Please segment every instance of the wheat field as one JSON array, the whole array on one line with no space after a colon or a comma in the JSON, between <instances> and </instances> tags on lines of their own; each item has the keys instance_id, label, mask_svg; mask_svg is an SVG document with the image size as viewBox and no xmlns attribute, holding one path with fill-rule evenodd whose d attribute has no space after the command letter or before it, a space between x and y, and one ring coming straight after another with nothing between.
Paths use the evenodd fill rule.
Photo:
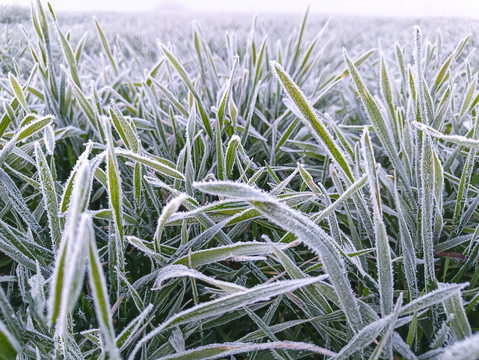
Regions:
<instances>
[{"instance_id":1,"label":"wheat field","mask_svg":"<svg viewBox=\"0 0 479 360\"><path fill-rule=\"evenodd\" d=\"M437 359L479 359L479 172L475 161L479 149L478 22L436 20L375 21L377 34L367 30L371 20L354 22L305 16L283 24L273 17L191 21L188 17L123 16L117 13L92 16L56 14L49 4L37 0L30 11L15 8L2 10L0 32L0 359Z\"/></svg>"}]
</instances>

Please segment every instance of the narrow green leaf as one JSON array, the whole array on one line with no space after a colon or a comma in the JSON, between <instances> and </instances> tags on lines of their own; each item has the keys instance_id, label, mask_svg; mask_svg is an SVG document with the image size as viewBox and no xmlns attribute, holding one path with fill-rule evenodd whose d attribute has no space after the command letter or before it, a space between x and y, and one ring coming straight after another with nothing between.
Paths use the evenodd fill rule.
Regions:
<instances>
[{"instance_id":1,"label":"narrow green leaf","mask_svg":"<svg viewBox=\"0 0 479 360\"><path fill-rule=\"evenodd\" d=\"M83 258L82 253L84 247L83 244L90 234L84 230L86 224L84 219L80 229L81 215L86 208L90 190L89 181L90 174L88 163L84 162L79 166L72 192L72 206L70 207L64 232L63 232L59 250L56 256L55 265L50 285L50 292L48 302L48 317L50 324L57 324L56 331L57 335L64 335L66 328L66 317L69 311L71 311L75 303L81 283L85 269L82 263Z\"/></svg>"},{"instance_id":2,"label":"narrow green leaf","mask_svg":"<svg viewBox=\"0 0 479 360\"><path fill-rule=\"evenodd\" d=\"M94 18L95 24L102 43L103 47L104 50L107 55L108 59L109 59L116 74L120 73L119 72L118 67L115 60L113 56L107 39L103 31L102 30L98 21L96 18Z\"/></svg>"},{"instance_id":3,"label":"narrow green leaf","mask_svg":"<svg viewBox=\"0 0 479 360\"><path fill-rule=\"evenodd\" d=\"M189 197L185 194L181 194L168 202L168 204L164 207L158 220L156 229L154 239L156 246L157 251L160 251L160 241L162 233L166 223L171 216L176 212L177 212L182 203Z\"/></svg>"},{"instance_id":4,"label":"narrow green leaf","mask_svg":"<svg viewBox=\"0 0 479 360\"><path fill-rule=\"evenodd\" d=\"M214 279L214 278L207 276L196 270L187 267L183 265L169 265L160 269L158 273L155 281L153 290L160 290L163 282L172 278L183 277L188 277L193 278L204 281L209 284L217 287L229 293L235 293L240 291L244 291L247 289L245 287L228 282Z\"/></svg>"},{"instance_id":5,"label":"narrow green leaf","mask_svg":"<svg viewBox=\"0 0 479 360\"><path fill-rule=\"evenodd\" d=\"M134 152L138 152L140 147L140 141L136 132L132 126L130 122L127 121L116 105L113 103L109 110L110 114L112 120L116 130L121 137L128 149Z\"/></svg>"},{"instance_id":6,"label":"narrow green leaf","mask_svg":"<svg viewBox=\"0 0 479 360\"><path fill-rule=\"evenodd\" d=\"M425 272L425 280L428 287L433 286L435 278L434 253L433 251L434 243L433 214L433 203L434 171L434 158L432 144L429 136L425 134L423 141L421 163L421 170L422 184L420 205L421 211L421 226L420 231L422 244Z\"/></svg>"},{"instance_id":7,"label":"narrow green leaf","mask_svg":"<svg viewBox=\"0 0 479 360\"><path fill-rule=\"evenodd\" d=\"M75 164L64 187L64 190L61 198L60 205L60 213L64 213L68 210L70 203L72 195L73 187L74 187L75 179L82 164L86 161L91 152L92 148L92 144L93 143L89 142L86 147L82 154L80 155Z\"/></svg>"},{"instance_id":8,"label":"narrow green leaf","mask_svg":"<svg viewBox=\"0 0 479 360\"><path fill-rule=\"evenodd\" d=\"M54 21L60 42L62 49L64 57L68 65L70 71L70 75L75 84L81 89L81 84L78 73L77 64L76 58L70 43L67 38L61 30L59 25L57 21ZM53 11L52 14L53 16Z\"/></svg>"},{"instance_id":9,"label":"narrow green leaf","mask_svg":"<svg viewBox=\"0 0 479 360\"><path fill-rule=\"evenodd\" d=\"M236 157L236 152L237 148L241 146L241 140L238 135L233 135L228 143L225 159L225 166L226 176L228 179L231 178L231 174L233 169L234 162Z\"/></svg>"},{"instance_id":10,"label":"narrow green leaf","mask_svg":"<svg viewBox=\"0 0 479 360\"><path fill-rule=\"evenodd\" d=\"M376 258L378 270L379 289L381 298L381 311L383 316L390 314L393 309L393 293L394 289L393 278L393 271L391 259L390 249L385 226L383 219L381 198L378 177L376 170L376 163L372 146L367 129L364 130L361 141L363 156L366 163L366 172L368 175L368 179L371 197L371 201L373 209L373 217L376 245Z\"/></svg>"},{"instance_id":11,"label":"narrow green leaf","mask_svg":"<svg viewBox=\"0 0 479 360\"><path fill-rule=\"evenodd\" d=\"M197 268L204 265L224 261L239 259L272 253L274 251L272 246L268 244L254 241L250 242L237 242L233 244L206 249L193 252L174 261L174 264L181 264L193 268ZM278 244L279 250L291 246L286 244Z\"/></svg>"},{"instance_id":12,"label":"narrow green leaf","mask_svg":"<svg viewBox=\"0 0 479 360\"><path fill-rule=\"evenodd\" d=\"M350 180L354 180L351 170L348 165L350 162L344 157L346 156L336 142L335 142L330 133L321 120L315 113L315 111L302 92L289 75L284 70L281 65L276 62L272 62L271 66L274 70L274 72L281 84L284 90L289 96L292 101L302 115L301 119L302 119L306 126L310 127L313 135L318 142L323 145L330 156L334 159L349 178Z\"/></svg>"},{"instance_id":13,"label":"narrow green leaf","mask_svg":"<svg viewBox=\"0 0 479 360\"><path fill-rule=\"evenodd\" d=\"M123 157L125 157L138 162L150 168L167 177L171 177L175 179L186 180L183 174L177 170L164 163L162 163L155 159L150 157L145 154L139 154L129 151L116 148L115 151L116 155Z\"/></svg>"},{"instance_id":14,"label":"narrow green leaf","mask_svg":"<svg viewBox=\"0 0 479 360\"><path fill-rule=\"evenodd\" d=\"M88 269L89 280L92 292L95 308L96 317L100 327L100 332L103 342L104 351L106 351L112 359L120 359L119 352L117 346L111 313L111 309L109 301L108 290L104 273L102 269L102 265L99 258L92 226L91 217L87 229L92 233L89 238L88 251L89 256Z\"/></svg>"},{"instance_id":15,"label":"narrow green leaf","mask_svg":"<svg viewBox=\"0 0 479 360\"><path fill-rule=\"evenodd\" d=\"M239 58L240 57L236 56L235 57L233 61L233 66L224 92L218 107L218 111L217 115L219 120L220 127L219 128L220 130L223 126L224 120L226 116L227 105L228 105L230 101L233 82L234 77Z\"/></svg>"},{"instance_id":16,"label":"narrow green leaf","mask_svg":"<svg viewBox=\"0 0 479 360\"><path fill-rule=\"evenodd\" d=\"M35 155L37 163L37 169L40 179L41 188L48 218L50 234L54 245L56 247L60 244L61 234L61 226L58 211L58 203L54 180L46 159L38 143L35 143Z\"/></svg>"},{"instance_id":17,"label":"narrow green leaf","mask_svg":"<svg viewBox=\"0 0 479 360\"><path fill-rule=\"evenodd\" d=\"M107 151L106 158L107 176L108 194L109 206L113 215L113 222L115 230L115 249L116 265L123 274L125 265L124 244L123 213L123 198L122 181L114 145L114 140L111 131L111 127L109 122L105 121L104 125L107 138Z\"/></svg>"},{"instance_id":18,"label":"narrow green leaf","mask_svg":"<svg viewBox=\"0 0 479 360\"><path fill-rule=\"evenodd\" d=\"M8 74L10 84L18 101L23 108L26 112L30 112L30 109L26 101L26 99L23 90L15 76L11 73Z\"/></svg>"},{"instance_id":19,"label":"narrow green leaf","mask_svg":"<svg viewBox=\"0 0 479 360\"><path fill-rule=\"evenodd\" d=\"M49 115L51 116L46 116L42 118L39 118L29 123L20 129L16 135L16 142L21 141L26 139L30 137L38 132L47 126L51 124L53 117L53 116Z\"/></svg>"},{"instance_id":20,"label":"narrow green leaf","mask_svg":"<svg viewBox=\"0 0 479 360\"><path fill-rule=\"evenodd\" d=\"M432 291L410 302L402 307L400 311L400 315L402 316L416 313L429 308L441 302L459 292L469 284L466 283L464 284L444 284L438 289Z\"/></svg>"}]
</instances>

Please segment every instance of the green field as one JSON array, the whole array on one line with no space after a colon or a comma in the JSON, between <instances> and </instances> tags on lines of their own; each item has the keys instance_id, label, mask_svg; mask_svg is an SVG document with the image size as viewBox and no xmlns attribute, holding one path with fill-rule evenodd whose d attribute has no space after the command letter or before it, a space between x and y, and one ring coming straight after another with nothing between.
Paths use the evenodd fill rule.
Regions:
<instances>
[{"instance_id":1,"label":"green field","mask_svg":"<svg viewBox=\"0 0 479 360\"><path fill-rule=\"evenodd\" d=\"M327 18L320 16L250 15L136 14L56 14L47 4L35 3L33 9L0 8L0 359L461 359L479 359L479 171L475 161L479 148L478 21L463 19L385 19Z\"/></svg>"}]
</instances>

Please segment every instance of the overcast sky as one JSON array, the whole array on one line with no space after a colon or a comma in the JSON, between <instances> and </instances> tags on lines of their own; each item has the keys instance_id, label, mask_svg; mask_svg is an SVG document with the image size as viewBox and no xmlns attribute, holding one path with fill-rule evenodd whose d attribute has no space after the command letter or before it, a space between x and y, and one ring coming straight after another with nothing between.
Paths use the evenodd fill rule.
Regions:
<instances>
[{"instance_id":1,"label":"overcast sky","mask_svg":"<svg viewBox=\"0 0 479 360\"><path fill-rule=\"evenodd\" d=\"M262 12L303 13L308 4L310 4L312 13L328 14L396 16L421 16L425 17L434 16L479 17L479 0L49 0L56 11L99 11L106 10L129 11L148 11L157 8L174 8L192 11L217 12ZM0 0L0 4L14 4L30 6L30 0ZM168 5L162 7L162 3Z\"/></svg>"}]
</instances>

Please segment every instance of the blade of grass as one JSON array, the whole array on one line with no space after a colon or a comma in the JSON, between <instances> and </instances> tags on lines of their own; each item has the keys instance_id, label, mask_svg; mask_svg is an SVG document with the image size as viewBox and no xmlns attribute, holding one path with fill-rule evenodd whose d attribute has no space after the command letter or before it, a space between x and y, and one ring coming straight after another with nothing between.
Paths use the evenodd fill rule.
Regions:
<instances>
[{"instance_id":1,"label":"blade of grass","mask_svg":"<svg viewBox=\"0 0 479 360\"><path fill-rule=\"evenodd\" d=\"M302 116L301 118L306 126L312 130L312 134L319 143L322 144L328 153L337 163L351 181L354 181L353 176L348 164L349 162L342 150L332 137L330 133L321 120L315 113L315 111L302 92L289 75L284 70L280 64L276 62L271 62L271 66L274 70L274 73L278 79L284 90L298 109Z\"/></svg>"},{"instance_id":2,"label":"blade of grass","mask_svg":"<svg viewBox=\"0 0 479 360\"><path fill-rule=\"evenodd\" d=\"M326 271L330 277L336 291L341 302L341 306L350 327L356 332L362 327L362 319L357 304L357 300L352 291L351 286L348 280L345 276L344 264L339 253L330 236L310 220L300 213L280 203L275 199L258 190L246 185L230 182L214 182L208 183L195 183L195 187L204 192L217 195L228 196L245 200L264 215L271 221L281 227L297 235L303 242L320 256Z\"/></svg>"},{"instance_id":3,"label":"blade of grass","mask_svg":"<svg viewBox=\"0 0 479 360\"><path fill-rule=\"evenodd\" d=\"M89 282L92 289L92 293L95 306L95 312L100 328L100 333L104 349L112 359L120 359L119 351L118 351L113 322L111 315L111 309L109 301L108 291L105 277L100 259L98 255L98 251L96 245L91 218L89 218L87 224L86 223L87 230L90 234L88 240L88 255L89 259L88 264L88 270Z\"/></svg>"}]
</instances>

